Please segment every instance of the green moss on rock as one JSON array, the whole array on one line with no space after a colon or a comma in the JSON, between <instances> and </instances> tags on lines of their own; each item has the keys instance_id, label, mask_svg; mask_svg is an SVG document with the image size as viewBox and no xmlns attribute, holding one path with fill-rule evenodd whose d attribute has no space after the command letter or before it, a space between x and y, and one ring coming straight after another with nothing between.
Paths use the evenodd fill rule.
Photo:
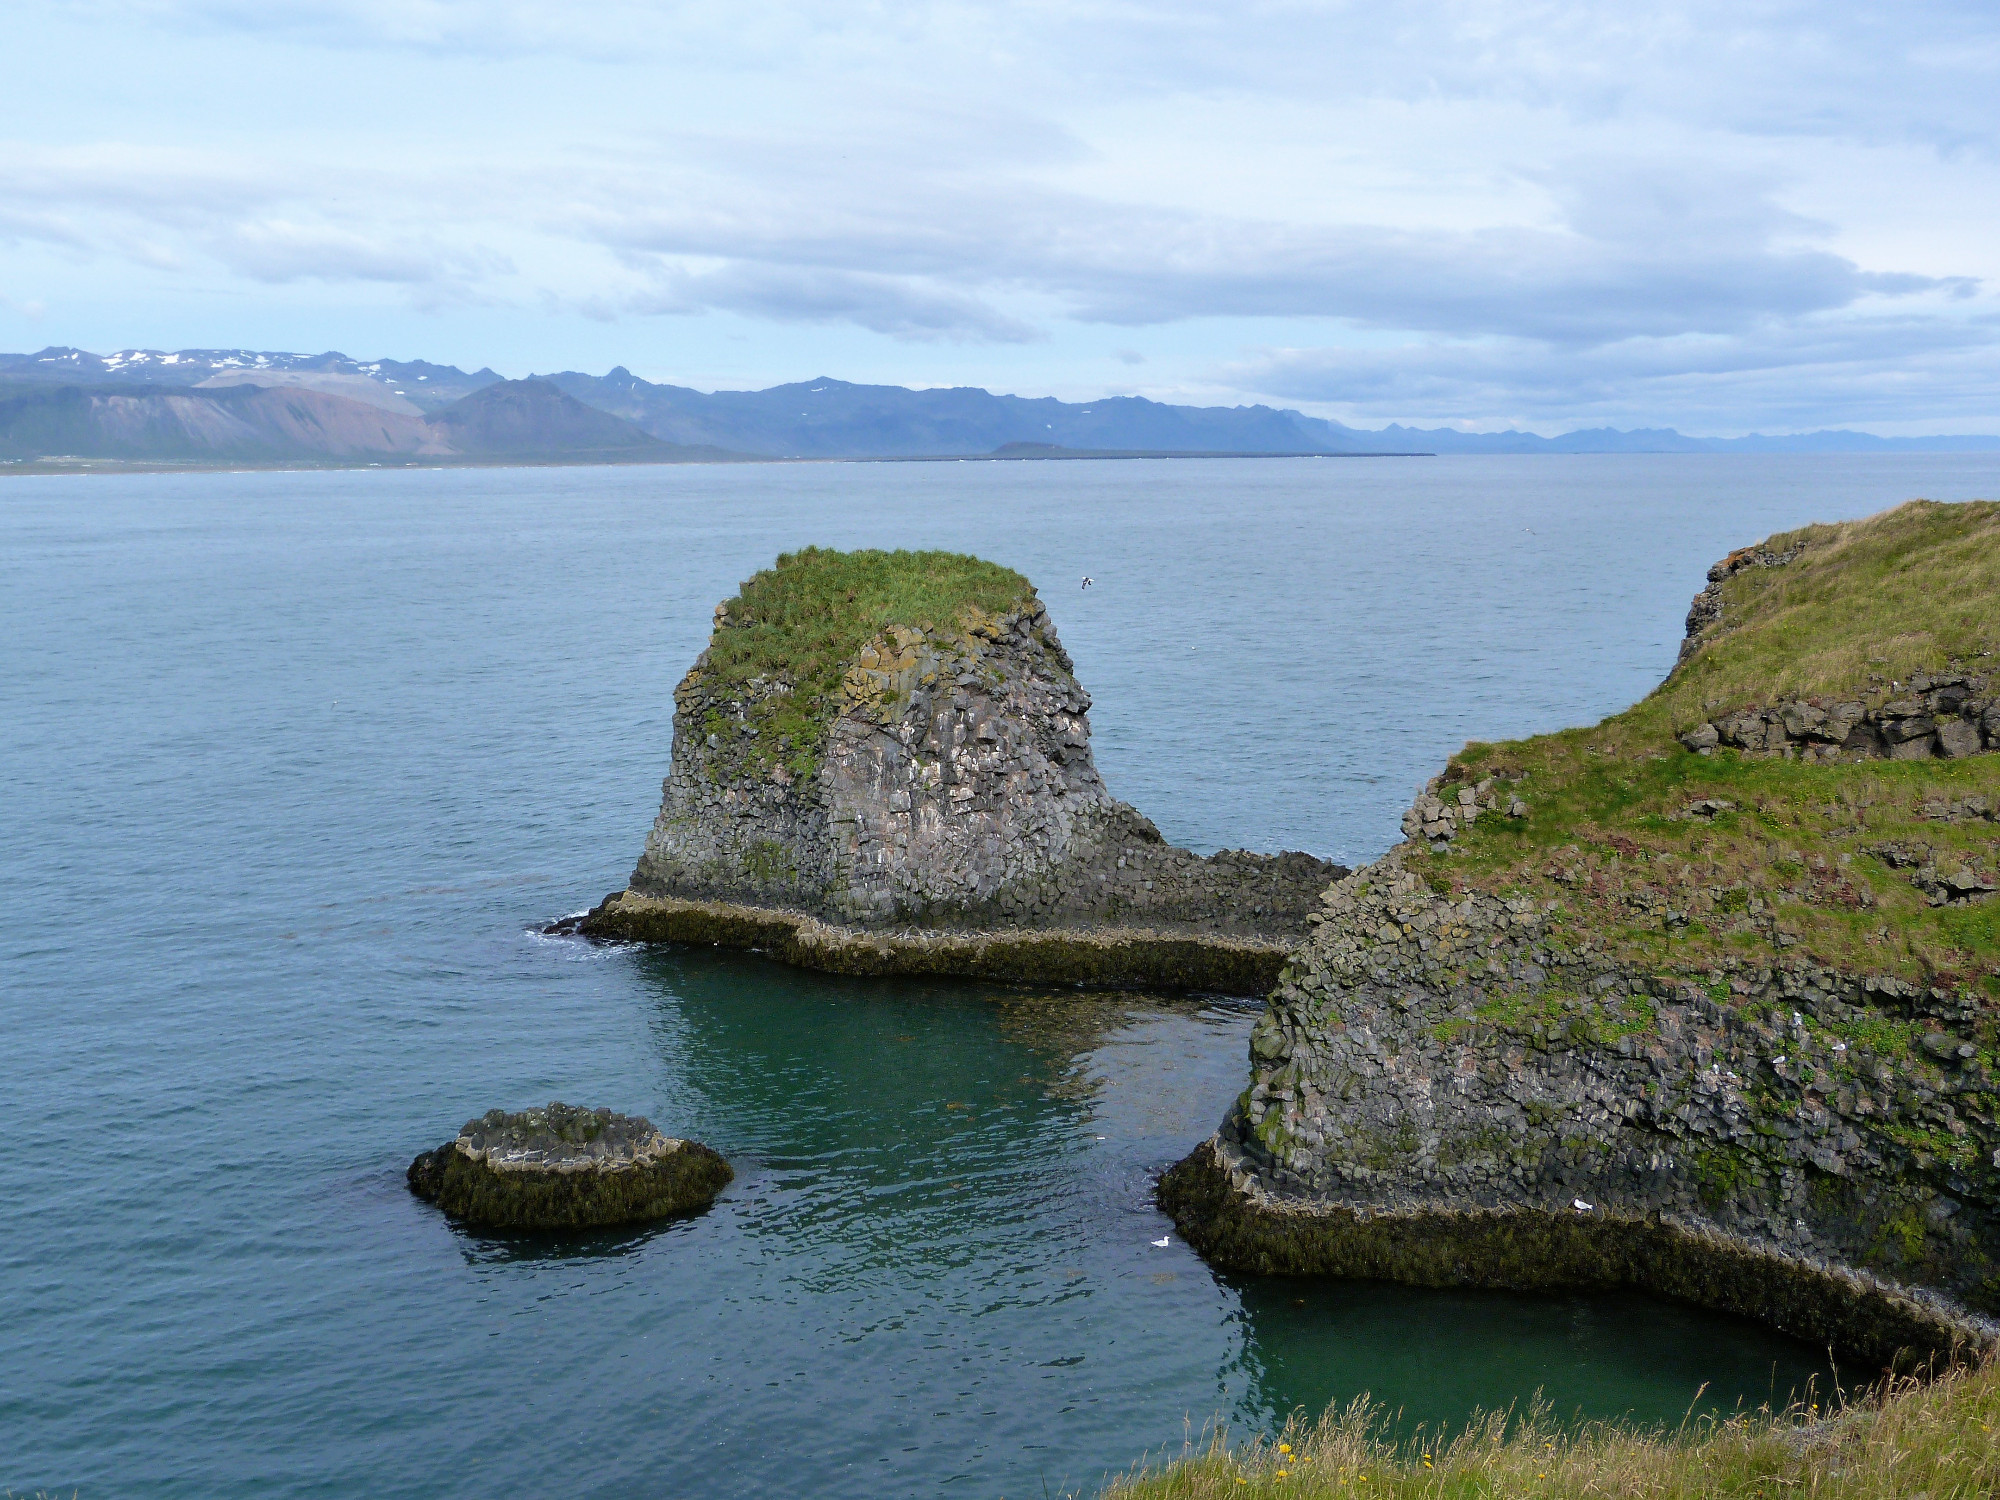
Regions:
<instances>
[{"instance_id":1,"label":"green moss on rock","mask_svg":"<svg viewBox=\"0 0 2000 1500\"><path fill-rule=\"evenodd\" d=\"M1166 1172L1156 1198L1186 1241L1214 1265L1255 1274L1324 1275L1430 1286L1535 1290L1629 1286L1753 1319L1876 1366L1912 1370L1961 1358L1992 1346L1994 1330L1870 1278L1660 1219L1526 1208L1374 1211L1254 1197L1232 1182L1228 1163L1212 1140Z\"/></svg>"},{"instance_id":2,"label":"green moss on rock","mask_svg":"<svg viewBox=\"0 0 2000 1500\"><path fill-rule=\"evenodd\" d=\"M738 594L718 607L701 686L712 696L749 705L749 730L721 719L708 727L739 747L739 769L760 775L782 764L796 780L812 776L846 675L862 651L896 628L956 638L1034 598L1032 584L1011 569L967 555L941 551L807 549L779 556L775 565L743 582Z\"/></svg>"}]
</instances>

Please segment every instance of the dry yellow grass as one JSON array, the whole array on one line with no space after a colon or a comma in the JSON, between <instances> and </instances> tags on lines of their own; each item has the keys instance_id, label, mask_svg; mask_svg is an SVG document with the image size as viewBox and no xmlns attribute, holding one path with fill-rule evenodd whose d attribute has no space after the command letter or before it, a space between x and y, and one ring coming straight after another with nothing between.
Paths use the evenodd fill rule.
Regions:
<instances>
[{"instance_id":1,"label":"dry yellow grass","mask_svg":"<svg viewBox=\"0 0 2000 1500\"><path fill-rule=\"evenodd\" d=\"M1772 537L1762 545L1775 554L1803 545L1802 555L1784 568L1749 568L1723 583L1724 613L1719 629L1695 658L1629 715L1637 729L1667 723L1677 732L1725 709L1786 698L1858 692L1874 681L1894 681L1943 670L1954 661L1972 663L2000 648L2000 502L1941 503L1917 501L1860 521L1810 527Z\"/></svg>"},{"instance_id":2,"label":"dry yellow grass","mask_svg":"<svg viewBox=\"0 0 2000 1500\"><path fill-rule=\"evenodd\" d=\"M1104 1500L1239 1500L1285 1496L1285 1500L1515 1500L1695 1500L1695 1496L1816 1497L1824 1500L1968 1500L2000 1494L2000 1372L1990 1365L1948 1373L1930 1384L1907 1382L1829 1416L1807 1408L1698 1423L1663 1437L1603 1424L1565 1432L1539 1411L1511 1424L1500 1414L1475 1421L1459 1433L1394 1443L1384 1440L1382 1414L1362 1400L1312 1421L1297 1418L1278 1434L1232 1444L1222 1436L1171 1461L1139 1468L1109 1482Z\"/></svg>"}]
</instances>

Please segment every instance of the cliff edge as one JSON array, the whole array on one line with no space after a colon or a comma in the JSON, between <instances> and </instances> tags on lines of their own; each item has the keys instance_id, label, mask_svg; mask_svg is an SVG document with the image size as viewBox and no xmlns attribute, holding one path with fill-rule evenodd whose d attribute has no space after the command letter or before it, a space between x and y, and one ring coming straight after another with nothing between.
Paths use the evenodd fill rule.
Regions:
<instances>
[{"instance_id":1,"label":"cliff edge","mask_svg":"<svg viewBox=\"0 0 2000 1500\"><path fill-rule=\"evenodd\" d=\"M2000 1331L2000 900L1993 896L2000 827L2000 735L1989 663L2000 642L2000 505L1916 503L1861 522L1791 532L1719 563L1690 614L1682 659L1654 695L1598 726L1509 744L1469 744L1430 785L1403 822L1407 841L1331 886L1251 1038L1252 1079L1217 1135L1164 1177L1159 1196L1189 1241L1216 1262L1248 1269L1382 1277L1438 1285L1635 1285L1755 1317L1882 1366L1992 1345Z\"/></svg>"},{"instance_id":2,"label":"cliff edge","mask_svg":"<svg viewBox=\"0 0 2000 1500\"><path fill-rule=\"evenodd\" d=\"M1109 794L1090 754L1089 702L1044 606L1021 575L975 558L943 553L806 551L785 556L717 608L711 643L677 689L671 764L658 814L628 889L610 897L579 924L592 935L761 948L789 961L842 972L963 974L1025 981L1152 985L1263 994L1339 866L1298 853L1269 856L1230 850L1205 858L1168 844L1147 818Z\"/></svg>"}]
</instances>

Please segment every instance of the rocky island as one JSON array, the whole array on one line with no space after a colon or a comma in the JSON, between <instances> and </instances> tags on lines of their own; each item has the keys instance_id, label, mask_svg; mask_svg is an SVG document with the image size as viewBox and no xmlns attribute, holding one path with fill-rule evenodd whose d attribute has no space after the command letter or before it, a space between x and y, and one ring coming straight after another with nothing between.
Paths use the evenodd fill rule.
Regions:
<instances>
[{"instance_id":1,"label":"rocky island","mask_svg":"<svg viewBox=\"0 0 2000 1500\"><path fill-rule=\"evenodd\" d=\"M716 609L711 642L677 689L672 753L660 811L630 883L575 924L591 936L755 948L800 965L855 974L953 974L1021 981L1169 987L1247 994L1267 992L1325 888L1346 870L1308 855L1226 851L1204 858L1168 843L1145 816L1111 796L1091 758L1089 701L1045 607L1022 575L976 558L946 553L807 550L782 557Z\"/></svg>"},{"instance_id":2,"label":"rocky island","mask_svg":"<svg viewBox=\"0 0 2000 1500\"><path fill-rule=\"evenodd\" d=\"M1992 1346L2000 1329L2000 820L2000 505L1914 503L1859 523L1809 527L1725 559L1695 602L1679 664L1651 697L1594 727L1504 744L1468 744L1404 819L1405 842L1328 888L1251 1038L1252 1078L1217 1134L1164 1177L1158 1197L1192 1245L1225 1267L1518 1288L1629 1284L1757 1318L1880 1367Z\"/></svg>"},{"instance_id":3,"label":"rocky island","mask_svg":"<svg viewBox=\"0 0 2000 1500\"><path fill-rule=\"evenodd\" d=\"M722 1156L700 1143L667 1137L645 1119L558 1103L513 1114L496 1109L466 1123L454 1140L417 1156L406 1173L410 1189L454 1218L485 1228L522 1229L578 1228L644 1222L706 1208L734 1175Z\"/></svg>"}]
</instances>

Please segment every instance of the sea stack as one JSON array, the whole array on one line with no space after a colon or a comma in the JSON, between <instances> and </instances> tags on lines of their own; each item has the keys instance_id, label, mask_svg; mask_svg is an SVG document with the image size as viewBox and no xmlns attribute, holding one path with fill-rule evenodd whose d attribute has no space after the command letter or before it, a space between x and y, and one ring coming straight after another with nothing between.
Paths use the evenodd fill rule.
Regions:
<instances>
[{"instance_id":1,"label":"sea stack","mask_svg":"<svg viewBox=\"0 0 2000 1500\"><path fill-rule=\"evenodd\" d=\"M1045 607L1022 575L976 558L940 552L840 552L810 549L783 557L716 609L711 642L677 689L673 745L660 811L630 883L581 921L582 930L602 936L757 947L794 963L843 972L962 974L1023 981L1150 985L1263 994L1339 866L1302 854L1221 853L1205 858L1168 844L1147 817L1111 796L1090 755L1089 701Z\"/></svg>"},{"instance_id":2,"label":"sea stack","mask_svg":"<svg viewBox=\"0 0 2000 1500\"><path fill-rule=\"evenodd\" d=\"M595 1227L649 1221L705 1209L734 1175L722 1156L700 1143L667 1137L645 1119L558 1103L513 1114L496 1109L467 1122L455 1139L414 1159L406 1175L411 1189L453 1217L482 1228L539 1229Z\"/></svg>"},{"instance_id":3,"label":"sea stack","mask_svg":"<svg viewBox=\"0 0 2000 1500\"><path fill-rule=\"evenodd\" d=\"M1992 652L2000 648L2000 506L1913 504L1868 520L1784 535L1718 564L1688 621L1689 650L1653 696L1593 728L1460 751L1405 818L1406 842L1333 885L1251 1037L1251 1078L1219 1132L1164 1178L1159 1197L1189 1242L1218 1264L1258 1272L1302 1272L1516 1288L1631 1284L1758 1318L1880 1369L1994 1345L2000 1307L2000 776Z\"/></svg>"}]
</instances>

